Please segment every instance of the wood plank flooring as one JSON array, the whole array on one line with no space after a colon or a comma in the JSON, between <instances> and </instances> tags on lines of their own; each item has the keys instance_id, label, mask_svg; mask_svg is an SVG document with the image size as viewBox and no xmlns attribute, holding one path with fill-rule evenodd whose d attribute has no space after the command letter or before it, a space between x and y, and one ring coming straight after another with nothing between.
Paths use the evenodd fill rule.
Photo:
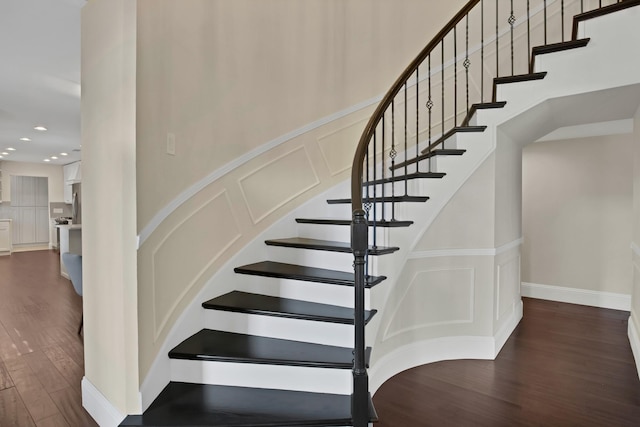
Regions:
<instances>
[{"instance_id":1,"label":"wood plank flooring","mask_svg":"<svg viewBox=\"0 0 640 427\"><path fill-rule=\"evenodd\" d=\"M640 382L627 336L628 312L603 309L524 298L524 317L494 362L477 360L440 362L411 369L397 375L383 384L373 398L380 419L376 427L481 426L582 426L640 426Z\"/></svg>"},{"instance_id":2,"label":"wood plank flooring","mask_svg":"<svg viewBox=\"0 0 640 427\"><path fill-rule=\"evenodd\" d=\"M80 319L82 304L81 298L75 293L69 281L59 275L59 253L47 250L15 253L10 256L0 257L0 427L89 427L97 425L81 405L81 380L84 372L83 349L82 337L76 334Z\"/></svg>"}]
</instances>

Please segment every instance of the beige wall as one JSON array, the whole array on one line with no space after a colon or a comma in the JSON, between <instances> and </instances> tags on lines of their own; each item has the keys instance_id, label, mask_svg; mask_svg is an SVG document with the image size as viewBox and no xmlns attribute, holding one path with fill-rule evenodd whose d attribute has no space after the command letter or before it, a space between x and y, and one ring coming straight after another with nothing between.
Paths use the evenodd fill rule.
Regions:
<instances>
[{"instance_id":1,"label":"beige wall","mask_svg":"<svg viewBox=\"0 0 640 427\"><path fill-rule=\"evenodd\" d=\"M343 1L309 0L253 1L171 0L139 0L137 43L137 230L144 228L158 211L196 182L240 156L298 128L383 93L414 56L464 2L355 0ZM312 196L347 178L354 148L373 106L350 114L297 137L240 166L204 188L165 219L138 250L140 378L142 382L179 314L228 259L279 217ZM167 133L176 135L176 156L165 154Z\"/></svg>"},{"instance_id":2,"label":"beige wall","mask_svg":"<svg viewBox=\"0 0 640 427\"><path fill-rule=\"evenodd\" d=\"M524 237L522 270L523 282L625 294L631 294L632 269L629 248L633 224L632 204L633 168L632 140L630 134L535 143L525 147L523 155L523 231Z\"/></svg>"},{"instance_id":3,"label":"beige wall","mask_svg":"<svg viewBox=\"0 0 640 427\"><path fill-rule=\"evenodd\" d=\"M135 68L136 56L136 2L127 0L89 1L82 11L82 99L81 103L83 187L83 252L85 377L122 414L139 413L137 300L136 259L135 107L136 103Z\"/></svg>"},{"instance_id":4,"label":"beige wall","mask_svg":"<svg viewBox=\"0 0 640 427\"><path fill-rule=\"evenodd\" d=\"M48 177L48 188L49 202L64 202L63 187L63 167L59 165L51 165L25 162L3 161L0 164L0 169L2 172L2 201L7 202L11 200L11 193L10 176L23 176Z\"/></svg>"}]
</instances>

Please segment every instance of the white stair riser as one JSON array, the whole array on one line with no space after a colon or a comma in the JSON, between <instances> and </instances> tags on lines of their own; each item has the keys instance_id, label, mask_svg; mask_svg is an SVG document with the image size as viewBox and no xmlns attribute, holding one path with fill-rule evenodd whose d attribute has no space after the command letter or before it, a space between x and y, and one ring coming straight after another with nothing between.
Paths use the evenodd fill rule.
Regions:
<instances>
[{"instance_id":1,"label":"white stair riser","mask_svg":"<svg viewBox=\"0 0 640 427\"><path fill-rule=\"evenodd\" d=\"M221 362L171 359L171 381L260 388L289 390L349 395L352 391L352 373L350 369L339 369L243 363Z\"/></svg>"},{"instance_id":2,"label":"white stair riser","mask_svg":"<svg viewBox=\"0 0 640 427\"><path fill-rule=\"evenodd\" d=\"M329 285L325 283L321 283L266 277L259 276L241 275L237 274L238 278L235 289L241 291L279 297L319 303L349 307L353 307L354 297L354 290L352 286L336 285ZM369 290L365 290L365 306L368 310L369 304ZM239 276L243 276L241 280Z\"/></svg>"},{"instance_id":3,"label":"white stair riser","mask_svg":"<svg viewBox=\"0 0 640 427\"><path fill-rule=\"evenodd\" d=\"M353 325L296 319L214 310L205 310L204 321L204 327L210 329L298 341L302 341L321 344L344 347L353 347L354 341L354 329Z\"/></svg>"}]
</instances>

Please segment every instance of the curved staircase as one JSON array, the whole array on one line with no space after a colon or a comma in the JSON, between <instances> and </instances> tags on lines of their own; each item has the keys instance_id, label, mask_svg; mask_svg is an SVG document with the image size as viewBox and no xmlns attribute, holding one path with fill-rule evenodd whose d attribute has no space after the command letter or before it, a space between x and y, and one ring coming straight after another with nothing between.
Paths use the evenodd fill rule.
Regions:
<instances>
[{"instance_id":1,"label":"curved staircase","mask_svg":"<svg viewBox=\"0 0 640 427\"><path fill-rule=\"evenodd\" d=\"M507 29L500 29L496 20L495 38L481 36L481 50L502 42L512 49L505 65L509 72L486 76L483 65L479 81L492 81L492 92L470 102L469 58L479 56L469 51L469 19L478 18L478 11L498 7L498 1L470 1L402 74L380 104L366 128L355 156L351 198L332 198L325 202L338 208L350 206L355 217L325 218L295 218L297 224L316 229L312 237L290 236L265 240L265 244L280 251L308 251L303 258L316 260L355 254L355 271L265 260L234 268L236 275L258 276L254 280L290 280L302 288L312 282L319 286L353 288L354 302L309 301L238 289L201 303L205 327L170 350L172 380L142 415L129 415L121 426L365 426L377 419L369 391L367 371L372 349L365 346L364 328L377 314L366 295L373 286L385 286L384 264L376 262L375 257L396 256L400 248L389 243L392 229L409 227L421 218L399 217L402 213L420 211L402 208L402 204L428 204L431 196L422 190L433 182L451 180L453 193L496 146L495 127L518 112L508 108L512 98L503 95L505 86L522 86L521 92L538 91L531 83L544 84L548 72L539 69L542 55L590 47L591 39L580 36L580 22L640 5L639 0L628 0L605 5L601 2L586 12L584 2L541 1L536 13L547 15L547 7L563 17L570 4L582 11L573 18L572 36L566 41L563 20L561 41L531 48L522 73L518 74L514 62L514 21L529 21L534 11L528 2L516 1L516 8L525 15L516 17L512 0ZM431 79L440 79L453 66L463 82L450 93L431 93ZM300 330L293 338L275 337L271 329L295 323ZM231 315L248 325L244 332L226 328L220 316ZM444 58L445 42L453 37L454 51L450 63ZM415 90L415 111L410 111L407 93ZM450 99L452 118L445 117L445 95ZM467 164L461 173L453 170L465 157ZM547 24L544 20L544 37L547 42ZM345 226L351 226L351 243ZM413 137L406 130L415 125ZM430 85L420 93L419 85ZM335 241L335 235L343 235L343 240ZM440 115L441 124L431 120ZM502 68L496 57L496 71ZM525 102L519 111L530 108ZM443 102L440 111L434 104Z\"/></svg>"}]
</instances>

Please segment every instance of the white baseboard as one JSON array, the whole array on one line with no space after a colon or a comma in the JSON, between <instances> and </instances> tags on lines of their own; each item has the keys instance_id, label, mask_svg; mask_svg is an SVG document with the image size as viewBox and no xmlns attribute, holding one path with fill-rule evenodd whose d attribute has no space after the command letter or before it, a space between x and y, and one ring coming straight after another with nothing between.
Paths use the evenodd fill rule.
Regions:
<instances>
[{"instance_id":1,"label":"white baseboard","mask_svg":"<svg viewBox=\"0 0 640 427\"><path fill-rule=\"evenodd\" d=\"M631 307L631 295L615 293L572 288L557 286L553 286L522 282L521 287L521 296L575 304L611 309L630 311Z\"/></svg>"},{"instance_id":2,"label":"white baseboard","mask_svg":"<svg viewBox=\"0 0 640 427\"><path fill-rule=\"evenodd\" d=\"M84 376L81 383L82 393L82 402L83 406L100 427L116 427L124 420L125 415L121 414L101 392Z\"/></svg>"},{"instance_id":3,"label":"white baseboard","mask_svg":"<svg viewBox=\"0 0 640 427\"><path fill-rule=\"evenodd\" d=\"M633 355L635 360L637 372L640 379L640 338L639 331L636 329L633 317L630 315L628 322L628 335Z\"/></svg>"},{"instance_id":4,"label":"white baseboard","mask_svg":"<svg viewBox=\"0 0 640 427\"><path fill-rule=\"evenodd\" d=\"M494 339L495 345L494 351L496 352L494 357L498 355L504 345L515 329L518 325L523 316L523 303L521 299L514 304L514 309L510 317L503 325L500 329L495 335Z\"/></svg>"}]
</instances>

